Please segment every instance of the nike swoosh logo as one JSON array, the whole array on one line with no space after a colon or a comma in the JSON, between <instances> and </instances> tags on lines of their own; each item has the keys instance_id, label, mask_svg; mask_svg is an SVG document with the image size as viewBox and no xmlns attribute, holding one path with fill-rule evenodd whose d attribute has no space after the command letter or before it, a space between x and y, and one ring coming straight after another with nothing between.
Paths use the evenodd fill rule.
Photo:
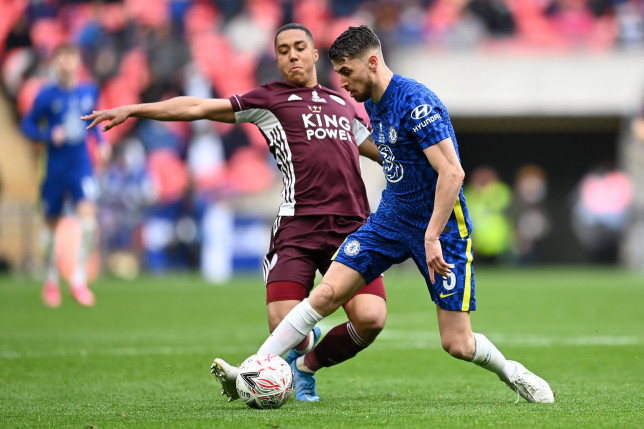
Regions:
<instances>
[{"instance_id":1,"label":"nike swoosh logo","mask_svg":"<svg viewBox=\"0 0 644 429\"><path fill-rule=\"evenodd\" d=\"M447 294L441 293L439 294L440 298L445 298L453 295L457 293L458 292L454 292L452 293Z\"/></svg>"}]
</instances>

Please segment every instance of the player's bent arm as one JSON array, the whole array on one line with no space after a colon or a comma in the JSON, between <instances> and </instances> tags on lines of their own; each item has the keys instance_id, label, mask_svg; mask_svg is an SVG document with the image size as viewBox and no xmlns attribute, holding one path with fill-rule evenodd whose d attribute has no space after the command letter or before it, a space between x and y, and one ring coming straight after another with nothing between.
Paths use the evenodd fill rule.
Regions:
<instances>
[{"instance_id":1,"label":"player's bent arm","mask_svg":"<svg viewBox=\"0 0 644 429\"><path fill-rule=\"evenodd\" d=\"M432 167L437 171L438 175L434 205L433 213L426 232L426 239L438 239L444 228L453 210L461 188L465 175L457 156L451 138L447 138L434 145L424 149L425 154Z\"/></svg>"},{"instance_id":2,"label":"player's bent arm","mask_svg":"<svg viewBox=\"0 0 644 429\"><path fill-rule=\"evenodd\" d=\"M439 238L453 210L464 179L464 173L453 146L452 140L448 138L424 150L426 156L432 166L438 172L433 212L425 233L425 244L426 262L432 284L435 280L434 272L446 277L452 272L449 265L444 259L441 244Z\"/></svg>"},{"instance_id":3,"label":"player's bent arm","mask_svg":"<svg viewBox=\"0 0 644 429\"><path fill-rule=\"evenodd\" d=\"M41 91L36 97L32 107L24 117L21 122L21 130L28 138L37 143L45 143L47 140L46 132L40 127L40 120L44 114L48 101L45 93Z\"/></svg>"},{"instance_id":4,"label":"player's bent arm","mask_svg":"<svg viewBox=\"0 0 644 429\"><path fill-rule=\"evenodd\" d=\"M103 127L104 132L122 123L129 117L136 117L164 121L191 121L205 119L221 122L235 123L235 118L232 105L228 99L211 99L184 96L153 103L146 103L123 106L108 110L94 112L80 119L93 121L87 128L90 129L99 123L105 121L110 121Z\"/></svg>"},{"instance_id":5,"label":"player's bent arm","mask_svg":"<svg viewBox=\"0 0 644 429\"><path fill-rule=\"evenodd\" d=\"M362 143L359 147L359 151L360 155L364 156L382 165L383 163L378 149L372 136L370 134Z\"/></svg>"}]
</instances>

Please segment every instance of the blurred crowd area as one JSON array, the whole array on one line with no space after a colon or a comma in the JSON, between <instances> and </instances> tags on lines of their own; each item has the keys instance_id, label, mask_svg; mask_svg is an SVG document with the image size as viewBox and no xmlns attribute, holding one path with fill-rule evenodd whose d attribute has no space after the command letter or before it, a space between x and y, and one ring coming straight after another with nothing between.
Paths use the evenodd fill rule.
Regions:
<instances>
[{"instance_id":1,"label":"blurred crowd area","mask_svg":"<svg viewBox=\"0 0 644 429\"><path fill-rule=\"evenodd\" d=\"M154 101L176 94L191 93L225 96L246 91L267 81L281 78L274 64L273 39L275 30L285 23L298 21L311 29L323 58L334 38L350 25L369 24L379 35L386 50L402 46L421 45L444 49L501 47L525 51L586 49L605 50L644 45L644 0L245 0L66 0L1 0L0 31L3 86L6 92L15 102L19 112L23 112L29 104L37 87L46 76L46 60L55 47L68 41L81 47L87 75L102 86L102 106L107 107L126 103ZM335 80L327 61L320 61L320 82L332 86ZM113 143L119 142L130 129L124 129L107 136Z\"/></svg>"},{"instance_id":2,"label":"blurred crowd area","mask_svg":"<svg viewBox=\"0 0 644 429\"><path fill-rule=\"evenodd\" d=\"M287 22L300 22L312 30L322 59L317 67L320 84L338 87L325 53L335 37L351 25L369 24L380 36L385 50L420 44L438 50L503 48L523 52L620 49L644 45L644 1L636 0L302 0L69 0L0 0L0 60L3 91L14 109L16 122L29 109L38 90L50 77L47 64L54 48L68 42L81 48L85 79L96 81L100 87L100 109L135 103L157 101L175 96L224 97L242 93L268 81L282 79L274 61L273 39L275 30ZM150 272L199 266L212 281L227 280L235 264L255 264L266 248L269 234L261 220L237 215L230 202L234 197L262 192L280 179L261 135L254 127L207 122L181 123L131 119L104 135L114 148L111 162L97 170L101 185L100 218L103 248L114 257L112 270L127 276L136 271L139 262ZM531 211L539 230L525 232L534 240L548 232L547 220L536 211ZM508 239L503 246L491 242L491 258L508 250ZM511 205L509 196L506 206L492 209L501 212ZM532 258L528 243L525 251L526 260ZM496 196L508 193L497 187ZM494 205L506 201L494 197Z\"/></svg>"},{"instance_id":3,"label":"blurred crowd area","mask_svg":"<svg viewBox=\"0 0 644 429\"><path fill-rule=\"evenodd\" d=\"M547 247L544 243L555 233L561 234L561 228L554 232L556 207L550 197L552 182L544 168L535 164L524 164L517 169L513 182L505 183L493 167L484 165L475 168L469 175L464 190L469 211L475 226L472 233L477 263L494 263L531 264L538 263L546 257ZM601 163L590 168L571 189L567 203L569 211L566 221L570 224L575 240L593 263L615 263L618 246L631 220L635 193L633 181L629 176L609 163Z\"/></svg>"}]
</instances>

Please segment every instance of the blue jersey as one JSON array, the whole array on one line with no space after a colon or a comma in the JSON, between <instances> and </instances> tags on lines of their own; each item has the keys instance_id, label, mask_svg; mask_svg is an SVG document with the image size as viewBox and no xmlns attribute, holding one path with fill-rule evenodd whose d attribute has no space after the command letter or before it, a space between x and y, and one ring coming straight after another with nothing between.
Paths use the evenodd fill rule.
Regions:
<instances>
[{"instance_id":1,"label":"blue jersey","mask_svg":"<svg viewBox=\"0 0 644 429\"><path fill-rule=\"evenodd\" d=\"M383 160L383 168L388 184L383 192L379 211L394 211L398 219L419 228L426 228L432 215L438 174L429 162L423 150L447 138L451 138L458 157L458 148L454 131L446 108L436 94L417 81L394 74L390 83L378 104L369 99L364 103L372 125L372 134ZM464 238L470 235L472 227L461 186L454 210L447 223L445 231Z\"/></svg>"},{"instance_id":2,"label":"blue jersey","mask_svg":"<svg viewBox=\"0 0 644 429\"><path fill-rule=\"evenodd\" d=\"M432 299L440 308L451 311L474 311L476 307L471 231L472 227L461 186L456 203L440 239L444 259L451 268L451 273L447 278L437 274L433 283L427 266L424 242L425 232L433 212L438 174L429 162L423 150L450 137L458 157L458 150L455 134L446 108L437 96L425 86L414 80L394 75L378 104L370 100L364 103L373 128L372 134L383 160L383 169L388 182L378 209L358 231L349 235L333 259L359 272L368 283L390 267L411 258L423 276Z\"/></svg>"},{"instance_id":3,"label":"blue jersey","mask_svg":"<svg viewBox=\"0 0 644 429\"><path fill-rule=\"evenodd\" d=\"M31 109L24 118L22 122L22 130L30 139L47 144L47 154L46 177L64 177L70 174L83 175L91 174L92 169L88 149L86 143L87 134L86 125L79 117L90 114L96 105L98 94L98 88L93 84L82 84L69 89L53 83L44 87L38 94ZM66 140L61 145L55 145L52 140L52 130L58 126L62 126L65 132ZM88 132L94 133L99 143L103 143L97 126Z\"/></svg>"},{"instance_id":4,"label":"blue jersey","mask_svg":"<svg viewBox=\"0 0 644 429\"><path fill-rule=\"evenodd\" d=\"M64 200L69 197L74 203L83 200L95 200L98 195L98 189L92 174L92 166L86 142L88 133L85 123L79 117L92 113L97 101L98 89L94 84L79 85L72 88L67 88L52 84L43 88L38 94L31 109L22 121L22 130L30 139L45 143L47 150L46 170L41 189L41 201L46 217L59 216L63 209ZM62 143L54 144L52 136L55 127L62 127L66 138ZM103 143L97 126L88 132L95 134L98 143Z\"/></svg>"}]
</instances>

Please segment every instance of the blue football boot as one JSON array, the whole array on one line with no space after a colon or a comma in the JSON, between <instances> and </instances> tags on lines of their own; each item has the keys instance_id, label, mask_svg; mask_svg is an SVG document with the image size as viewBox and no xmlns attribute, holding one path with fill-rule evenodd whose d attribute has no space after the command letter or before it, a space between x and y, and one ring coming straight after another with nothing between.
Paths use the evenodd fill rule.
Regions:
<instances>
[{"instance_id":1,"label":"blue football boot","mask_svg":"<svg viewBox=\"0 0 644 429\"><path fill-rule=\"evenodd\" d=\"M321 400L316 391L315 378L315 374L312 374L301 371L297 368L296 360L293 360L290 365L293 372L293 376L295 396L295 400L306 402L317 402Z\"/></svg>"}]
</instances>

